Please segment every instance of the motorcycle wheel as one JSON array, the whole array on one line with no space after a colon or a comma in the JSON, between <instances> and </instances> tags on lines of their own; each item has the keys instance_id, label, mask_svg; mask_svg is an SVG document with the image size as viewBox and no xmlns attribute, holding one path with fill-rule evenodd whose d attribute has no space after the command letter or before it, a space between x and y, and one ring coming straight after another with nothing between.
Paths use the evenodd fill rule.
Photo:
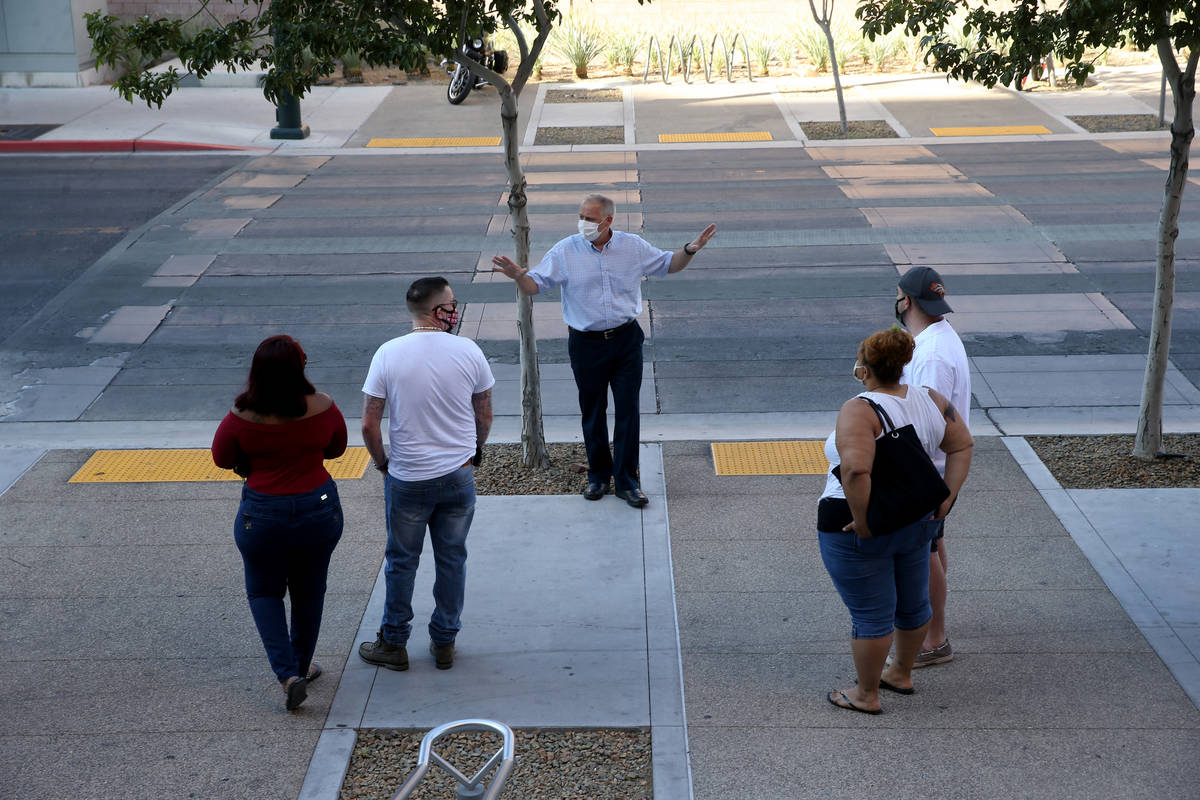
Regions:
<instances>
[{"instance_id":1,"label":"motorcycle wheel","mask_svg":"<svg viewBox=\"0 0 1200 800\"><path fill-rule=\"evenodd\" d=\"M509 64L508 55L505 50L494 51L493 58L493 70L498 73L503 75L507 72Z\"/></svg>"},{"instance_id":2,"label":"motorcycle wheel","mask_svg":"<svg viewBox=\"0 0 1200 800\"><path fill-rule=\"evenodd\" d=\"M447 98L450 104L456 105L460 104L465 100L475 83L475 78L467 69L459 64L447 88Z\"/></svg>"}]
</instances>

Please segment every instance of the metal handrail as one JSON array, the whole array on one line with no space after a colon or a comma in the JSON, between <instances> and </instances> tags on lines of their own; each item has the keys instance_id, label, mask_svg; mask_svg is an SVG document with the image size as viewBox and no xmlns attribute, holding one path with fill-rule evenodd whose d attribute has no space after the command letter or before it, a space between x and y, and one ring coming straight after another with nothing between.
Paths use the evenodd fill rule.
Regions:
<instances>
[{"instance_id":1,"label":"metal handrail","mask_svg":"<svg viewBox=\"0 0 1200 800\"><path fill-rule=\"evenodd\" d=\"M657 36L652 34L647 46L646 66L643 77L643 83L647 83L650 67L652 53L651 48L655 48L653 52L657 54L657 62L664 85L670 85L671 60L676 49L678 49L681 62L685 61L681 42L676 35L672 35L667 47L667 56L665 63L662 54L662 47ZM687 78L685 72L685 82L689 82ZM685 69L681 64L681 69Z\"/></svg>"},{"instance_id":2,"label":"metal handrail","mask_svg":"<svg viewBox=\"0 0 1200 800\"><path fill-rule=\"evenodd\" d=\"M416 768L393 796L391 800L407 800L423 780L430 766L431 761L441 767L459 782L458 797L479 797L483 777L498 765L495 776L482 796L482 800L497 800L515 765L515 739L513 731L506 724L484 719L465 719L444 724L429 731L421 741ZM473 777L468 778L433 750L434 743L445 734L461 731L489 731L498 733L503 737L502 745Z\"/></svg>"},{"instance_id":3,"label":"metal handrail","mask_svg":"<svg viewBox=\"0 0 1200 800\"><path fill-rule=\"evenodd\" d=\"M720 40L725 58L725 69L728 82L733 83L733 62L736 55L738 42L741 41L748 81L753 82L751 62L746 37L740 32L735 33L731 47L726 41L723 35L718 32L714 36L710 46L706 52L699 34L694 34L688 42L686 53L681 39L673 33L667 45L667 56L664 62L661 43L656 35L652 34L647 45L646 64L643 75L643 83L648 83L652 55L657 55L658 70L665 86L670 84L670 76L673 57L678 50L682 77L685 83L691 84L691 68L697 52L704 71L707 84L713 82L712 69L717 41Z\"/></svg>"},{"instance_id":4,"label":"metal handrail","mask_svg":"<svg viewBox=\"0 0 1200 800\"><path fill-rule=\"evenodd\" d=\"M753 82L751 61L746 37L740 31L734 36L731 48L733 56L736 56L738 39L740 39L743 46L744 60L748 81ZM733 57L728 57L726 61L728 72L728 81L733 83Z\"/></svg>"}]
</instances>

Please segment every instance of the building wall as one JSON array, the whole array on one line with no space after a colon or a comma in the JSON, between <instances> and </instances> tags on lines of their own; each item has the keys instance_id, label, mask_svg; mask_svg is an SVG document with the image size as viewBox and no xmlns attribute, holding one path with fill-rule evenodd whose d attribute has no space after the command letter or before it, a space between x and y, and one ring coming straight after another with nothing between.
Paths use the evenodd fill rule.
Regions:
<instances>
[{"instance_id":1,"label":"building wall","mask_svg":"<svg viewBox=\"0 0 1200 800\"><path fill-rule=\"evenodd\" d=\"M200 0L0 0L0 87L41 86L79 86L99 82L106 77L97 72L83 14L100 9L128 20L147 13L153 16L189 17L202 7ZM209 9L220 20L227 21L239 15L253 16L259 8L252 3L246 6L242 1L210 0ZM206 12L197 18L213 19Z\"/></svg>"},{"instance_id":2,"label":"building wall","mask_svg":"<svg viewBox=\"0 0 1200 800\"><path fill-rule=\"evenodd\" d=\"M41 84L52 85L79 85L81 73L91 70L94 60L83 14L106 8L106 0L0 0L0 86Z\"/></svg>"},{"instance_id":3,"label":"building wall","mask_svg":"<svg viewBox=\"0 0 1200 800\"><path fill-rule=\"evenodd\" d=\"M130 19L145 15L184 18L191 17L202 5L200 0L108 0L107 5L110 13L123 19ZM210 0L207 11L201 14L197 19L207 18L212 21L209 11L224 23L240 15L250 17L256 14L258 8L254 4L244 5L241 0L231 3L224 0Z\"/></svg>"}]
</instances>

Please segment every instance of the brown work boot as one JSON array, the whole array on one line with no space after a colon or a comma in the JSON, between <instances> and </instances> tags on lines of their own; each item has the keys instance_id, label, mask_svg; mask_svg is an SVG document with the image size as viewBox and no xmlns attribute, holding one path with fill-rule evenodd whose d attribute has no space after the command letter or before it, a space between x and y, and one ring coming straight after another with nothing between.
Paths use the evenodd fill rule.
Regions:
<instances>
[{"instance_id":1,"label":"brown work boot","mask_svg":"<svg viewBox=\"0 0 1200 800\"><path fill-rule=\"evenodd\" d=\"M430 651L433 655L435 659L435 664L438 669L443 670L449 669L453 666L455 650L454 642L443 644L430 642Z\"/></svg>"},{"instance_id":2,"label":"brown work boot","mask_svg":"<svg viewBox=\"0 0 1200 800\"><path fill-rule=\"evenodd\" d=\"M365 661L371 664L398 671L408 670L409 664L407 652L405 645L394 645L387 643L379 631L375 642L362 642L359 647L359 655Z\"/></svg>"}]
</instances>

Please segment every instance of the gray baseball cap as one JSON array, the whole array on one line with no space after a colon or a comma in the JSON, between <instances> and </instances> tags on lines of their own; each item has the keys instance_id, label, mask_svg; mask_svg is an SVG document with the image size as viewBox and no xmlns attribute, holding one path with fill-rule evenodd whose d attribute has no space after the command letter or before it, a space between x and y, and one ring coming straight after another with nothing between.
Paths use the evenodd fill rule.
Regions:
<instances>
[{"instance_id":1,"label":"gray baseball cap","mask_svg":"<svg viewBox=\"0 0 1200 800\"><path fill-rule=\"evenodd\" d=\"M919 266L909 269L901 278L898 285L903 293L915 299L920 308L926 313L932 316L939 316L953 311L945 300L945 288L939 273L930 267Z\"/></svg>"}]
</instances>

